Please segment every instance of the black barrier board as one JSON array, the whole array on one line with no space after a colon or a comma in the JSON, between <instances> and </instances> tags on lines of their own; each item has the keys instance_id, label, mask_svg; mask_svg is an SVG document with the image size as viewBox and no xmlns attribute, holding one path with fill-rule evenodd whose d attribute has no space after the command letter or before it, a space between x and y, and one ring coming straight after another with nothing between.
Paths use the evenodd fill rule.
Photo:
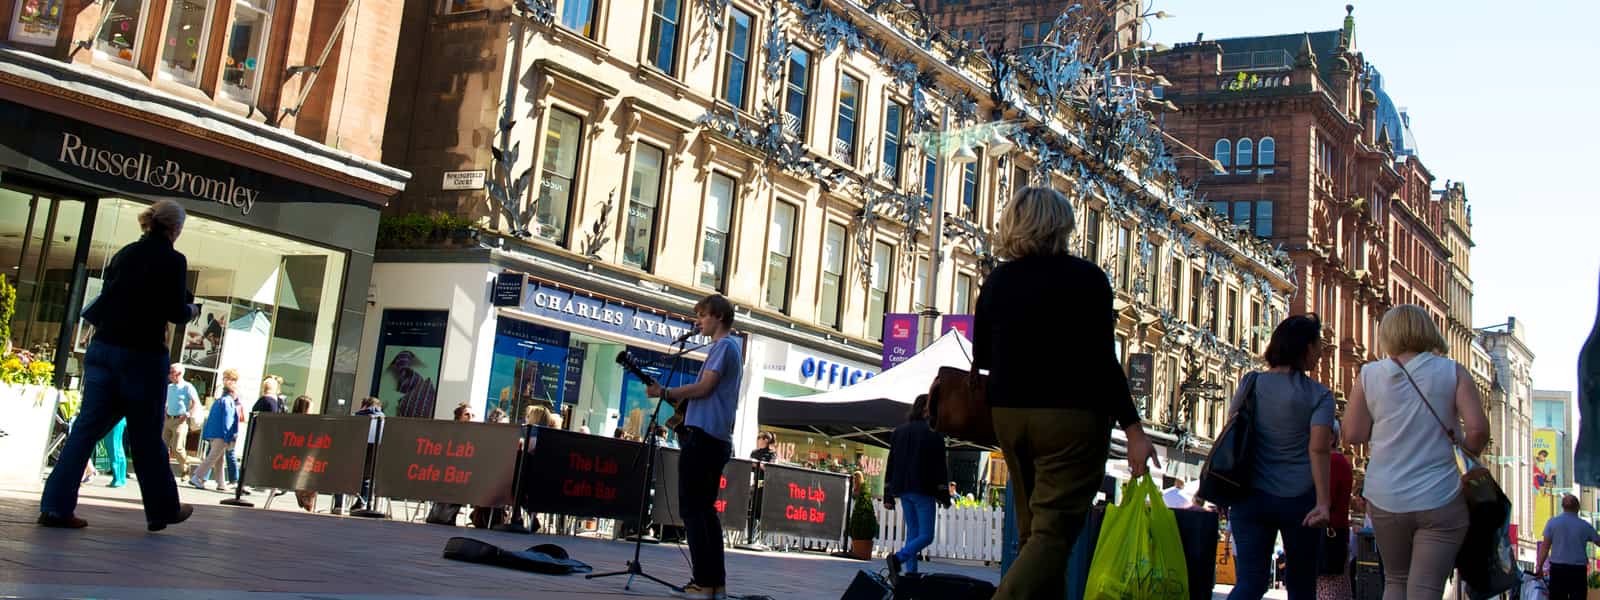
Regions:
<instances>
[{"instance_id":1,"label":"black barrier board","mask_svg":"<svg viewBox=\"0 0 1600 600\"><path fill-rule=\"evenodd\" d=\"M589 517L628 519L637 518L645 476L645 447L640 443L568 431L540 427L536 429L531 453L524 462L521 506L529 511Z\"/></svg>"},{"instance_id":2,"label":"black barrier board","mask_svg":"<svg viewBox=\"0 0 1600 600\"><path fill-rule=\"evenodd\" d=\"M716 507L724 529L743 529L748 519L753 464L749 461L734 459L724 465ZM651 519L658 524L679 526L683 524L678 492L678 470L681 451L677 449L662 449L657 457L655 494L652 498Z\"/></svg>"},{"instance_id":3,"label":"black barrier board","mask_svg":"<svg viewBox=\"0 0 1600 600\"><path fill-rule=\"evenodd\" d=\"M428 419L388 418L384 421L374 474L374 494L385 497L487 506L507 506L512 504L515 463L522 433L522 426Z\"/></svg>"},{"instance_id":4,"label":"black barrier board","mask_svg":"<svg viewBox=\"0 0 1600 600\"><path fill-rule=\"evenodd\" d=\"M762 507L762 529L768 532L788 534L803 537L832 540L842 537L846 516L847 478L843 475L766 463Z\"/></svg>"},{"instance_id":5,"label":"black barrier board","mask_svg":"<svg viewBox=\"0 0 1600 600\"><path fill-rule=\"evenodd\" d=\"M360 493L365 464L370 417L334 417L299 414L281 414L260 413L255 416L250 429L250 447L245 450L245 484L255 487L355 494Z\"/></svg>"}]
</instances>

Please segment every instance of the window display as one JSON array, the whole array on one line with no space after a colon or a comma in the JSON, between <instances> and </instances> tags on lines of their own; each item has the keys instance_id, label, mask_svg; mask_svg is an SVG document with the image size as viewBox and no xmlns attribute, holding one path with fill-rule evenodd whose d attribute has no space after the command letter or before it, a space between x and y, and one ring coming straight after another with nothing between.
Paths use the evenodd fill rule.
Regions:
<instances>
[{"instance_id":1,"label":"window display","mask_svg":"<svg viewBox=\"0 0 1600 600\"><path fill-rule=\"evenodd\" d=\"M17 3L10 36L13 41L45 45L55 45L60 28L63 6L66 0L22 0Z\"/></svg>"}]
</instances>

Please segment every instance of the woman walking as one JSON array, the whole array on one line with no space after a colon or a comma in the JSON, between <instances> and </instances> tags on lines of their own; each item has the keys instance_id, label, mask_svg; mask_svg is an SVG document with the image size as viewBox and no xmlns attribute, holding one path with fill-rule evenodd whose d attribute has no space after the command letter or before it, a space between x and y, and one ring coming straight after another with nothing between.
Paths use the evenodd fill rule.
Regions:
<instances>
[{"instance_id":1,"label":"woman walking","mask_svg":"<svg viewBox=\"0 0 1600 600\"><path fill-rule=\"evenodd\" d=\"M1364 490L1385 572L1385 600L1423 600L1440 598L1468 529L1469 511L1462 497L1452 442L1459 442L1473 456L1481 452L1489 440L1487 420L1472 377L1463 366L1443 356L1448 349L1428 311L1416 305L1403 305L1390 309L1379 323L1378 338L1380 349L1389 358L1364 365L1348 402L1344 435L1346 444L1371 443Z\"/></svg>"},{"instance_id":2,"label":"woman walking","mask_svg":"<svg viewBox=\"0 0 1600 600\"><path fill-rule=\"evenodd\" d=\"M1267 592L1273 569L1273 549L1278 536L1283 537L1284 570L1280 578L1290 600L1313 600L1316 596L1318 541L1328 523L1331 508L1330 453L1332 449L1335 402L1329 389L1307 376L1320 358L1321 324L1314 315L1289 317L1277 326L1264 354L1269 370L1247 374L1231 402L1230 414L1239 412L1252 395L1254 434L1252 440L1249 496L1229 507L1229 519L1237 547L1237 584L1229 596L1230 600L1259 600Z\"/></svg>"},{"instance_id":3,"label":"woman walking","mask_svg":"<svg viewBox=\"0 0 1600 600\"><path fill-rule=\"evenodd\" d=\"M238 406L236 402L239 373L234 369L226 369L222 375L222 393L212 404L202 432L202 437L207 443L207 455L190 480L191 487L205 489L204 481L208 476L217 481L217 491L227 491L224 472L225 462L239 433ZM233 485L241 485L236 479Z\"/></svg>"},{"instance_id":4,"label":"woman walking","mask_svg":"<svg viewBox=\"0 0 1600 600\"><path fill-rule=\"evenodd\" d=\"M168 324L184 325L199 311L185 285L188 270L185 256L172 247L183 231L186 213L176 201L162 200L151 205L137 216L143 236L116 252L105 268L103 292L83 310L82 318L96 329L85 353L82 407L42 495L37 523L44 527L83 528L88 522L75 516L80 480L95 444L124 418L149 530L156 531L188 519L193 509L179 501L176 483L166 461L167 449L162 434L165 422L165 379L170 362L166 331Z\"/></svg>"},{"instance_id":5,"label":"woman walking","mask_svg":"<svg viewBox=\"0 0 1600 600\"><path fill-rule=\"evenodd\" d=\"M1075 223L1072 206L1063 195L1049 188L1030 187L1019 191L1000 217L995 253L1004 260L984 282L975 311L973 372L988 368L987 401L991 405L996 434L1014 483L1020 552L994 597L1001 599L1065 598L1069 554L1104 477L1113 422L1127 434L1128 464L1133 477L1142 477L1156 457L1131 397L1125 375L1115 353L1113 294L1104 271L1092 262L1067 253ZM1064 325L1043 329L1044 321Z\"/></svg>"},{"instance_id":6,"label":"woman walking","mask_svg":"<svg viewBox=\"0 0 1600 600\"><path fill-rule=\"evenodd\" d=\"M1348 600L1353 597L1350 568L1351 556L1350 513L1353 483L1353 466L1340 449L1340 430L1337 421L1332 432L1332 448L1330 458L1330 514L1328 526L1319 540L1317 591L1317 600Z\"/></svg>"},{"instance_id":7,"label":"woman walking","mask_svg":"<svg viewBox=\"0 0 1600 600\"><path fill-rule=\"evenodd\" d=\"M894 511L897 498L904 508L902 512L906 530L904 547L887 557L890 580L897 582L903 565L905 574L917 574L917 555L933 542L936 512L935 504L948 507L952 502L944 482L949 480L944 435L932 430L927 422L928 394L917 396L905 423L894 429L891 438L891 449L887 461L883 502L886 508Z\"/></svg>"}]
</instances>

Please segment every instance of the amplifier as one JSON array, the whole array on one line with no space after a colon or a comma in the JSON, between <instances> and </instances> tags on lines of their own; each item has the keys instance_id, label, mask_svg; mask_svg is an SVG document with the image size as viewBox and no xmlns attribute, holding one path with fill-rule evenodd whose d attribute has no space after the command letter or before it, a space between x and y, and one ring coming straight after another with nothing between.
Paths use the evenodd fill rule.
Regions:
<instances>
[{"instance_id":1,"label":"amplifier","mask_svg":"<svg viewBox=\"0 0 1600 600\"><path fill-rule=\"evenodd\" d=\"M863 569L858 572L840 600L893 600L893 589L885 579L873 572Z\"/></svg>"}]
</instances>

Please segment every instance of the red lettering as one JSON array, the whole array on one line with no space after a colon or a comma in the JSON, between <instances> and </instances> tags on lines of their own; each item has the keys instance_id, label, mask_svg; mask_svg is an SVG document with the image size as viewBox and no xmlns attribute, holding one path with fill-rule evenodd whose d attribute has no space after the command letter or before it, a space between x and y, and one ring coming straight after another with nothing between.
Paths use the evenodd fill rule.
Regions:
<instances>
[{"instance_id":1,"label":"red lettering","mask_svg":"<svg viewBox=\"0 0 1600 600\"><path fill-rule=\"evenodd\" d=\"M561 492L564 496L571 497L592 497L594 494L594 487L587 481L576 481L568 479L563 481Z\"/></svg>"},{"instance_id":2,"label":"red lettering","mask_svg":"<svg viewBox=\"0 0 1600 600\"><path fill-rule=\"evenodd\" d=\"M720 481L719 488L725 490L728 486L728 480L726 475L720 476Z\"/></svg>"},{"instance_id":3,"label":"red lettering","mask_svg":"<svg viewBox=\"0 0 1600 600\"><path fill-rule=\"evenodd\" d=\"M424 466L413 463L407 467L407 480L433 482L439 481L441 474L438 468L433 465Z\"/></svg>"},{"instance_id":4,"label":"red lettering","mask_svg":"<svg viewBox=\"0 0 1600 600\"><path fill-rule=\"evenodd\" d=\"M718 513L722 513L726 512L727 500L719 500L715 502L715 508Z\"/></svg>"},{"instance_id":5,"label":"red lettering","mask_svg":"<svg viewBox=\"0 0 1600 600\"><path fill-rule=\"evenodd\" d=\"M578 471L592 471L594 466L594 461L578 453L574 452L569 454L569 468Z\"/></svg>"},{"instance_id":6,"label":"red lettering","mask_svg":"<svg viewBox=\"0 0 1600 600\"><path fill-rule=\"evenodd\" d=\"M788 483L788 490L791 499L806 499L806 489L794 483Z\"/></svg>"},{"instance_id":7,"label":"red lettering","mask_svg":"<svg viewBox=\"0 0 1600 600\"><path fill-rule=\"evenodd\" d=\"M467 484L472 474L471 471L460 469L452 465L447 467L443 473L444 477L443 481L450 484L463 485Z\"/></svg>"}]
</instances>

